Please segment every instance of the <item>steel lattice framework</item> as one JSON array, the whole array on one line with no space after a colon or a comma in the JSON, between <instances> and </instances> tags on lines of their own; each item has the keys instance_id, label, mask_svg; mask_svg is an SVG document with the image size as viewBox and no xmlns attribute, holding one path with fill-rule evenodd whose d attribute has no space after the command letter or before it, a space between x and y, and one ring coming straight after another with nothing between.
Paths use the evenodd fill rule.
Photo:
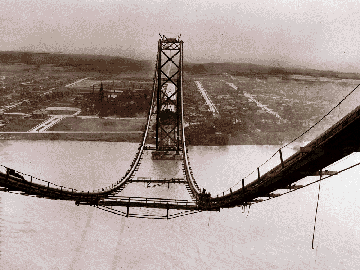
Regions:
<instances>
[{"instance_id":1,"label":"steel lattice framework","mask_svg":"<svg viewBox=\"0 0 360 270\"><path fill-rule=\"evenodd\" d=\"M181 130L181 113L182 77L183 55L183 42L178 39L162 37L158 42L157 77L157 98L156 111L157 115L156 120L156 151L176 151L177 155L181 150L182 141Z\"/></svg>"}]
</instances>

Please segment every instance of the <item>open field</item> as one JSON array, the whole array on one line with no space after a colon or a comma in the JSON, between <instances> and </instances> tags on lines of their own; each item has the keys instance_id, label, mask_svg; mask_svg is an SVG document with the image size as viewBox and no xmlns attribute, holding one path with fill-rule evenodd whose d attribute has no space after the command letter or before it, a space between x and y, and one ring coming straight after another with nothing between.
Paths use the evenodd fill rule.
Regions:
<instances>
[{"instance_id":1,"label":"open field","mask_svg":"<svg viewBox=\"0 0 360 270\"><path fill-rule=\"evenodd\" d=\"M89 118L85 118L83 119L79 117L69 117L64 119L53 127L48 130L51 131L71 131L94 132L126 132L139 131L143 133L146 122L146 118L140 119L135 118L121 119L111 119Z\"/></svg>"},{"instance_id":2,"label":"open field","mask_svg":"<svg viewBox=\"0 0 360 270\"><path fill-rule=\"evenodd\" d=\"M88 79L76 82L71 85L71 88L76 89L80 89L83 91L87 89L91 93L94 85L97 91L101 82L104 86L104 89L111 91L116 89L117 90L145 89L152 89L153 82L151 78L144 77L140 77L136 78L136 75L130 77L125 75L123 78L119 78L119 76L113 76L113 79L105 78L88 78Z\"/></svg>"},{"instance_id":3,"label":"open field","mask_svg":"<svg viewBox=\"0 0 360 270\"><path fill-rule=\"evenodd\" d=\"M140 143L142 136L142 132L134 133L120 133L98 132L89 133L85 132L45 132L41 133L19 132L13 132L1 133L0 131L0 140L60 140L83 141L98 141L121 142L127 142ZM150 142L155 142L152 138Z\"/></svg>"},{"instance_id":4,"label":"open field","mask_svg":"<svg viewBox=\"0 0 360 270\"><path fill-rule=\"evenodd\" d=\"M12 131L21 132L26 132L28 131L39 124L45 120L43 119L33 119L25 118L18 116L12 116L8 123L3 126L0 126L0 132L8 132Z\"/></svg>"}]
</instances>

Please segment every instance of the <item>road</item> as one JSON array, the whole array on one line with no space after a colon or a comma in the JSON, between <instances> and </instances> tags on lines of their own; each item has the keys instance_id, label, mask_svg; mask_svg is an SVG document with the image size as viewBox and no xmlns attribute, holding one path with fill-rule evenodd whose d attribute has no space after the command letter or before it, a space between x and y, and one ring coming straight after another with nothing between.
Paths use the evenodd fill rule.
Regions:
<instances>
[{"instance_id":1,"label":"road","mask_svg":"<svg viewBox=\"0 0 360 270\"><path fill-rule=\"evenodd\" d=\"M14 108L18 106L24 102L25 101L30 102L28 101L30 100L26 99L24 100L23 100L19 102L8 105L7 105L0 107L0 111L5 112L7 110L9 110ZM91 77L86 77L88 78L84 78L69 84L64 87L70 87L75 84L82 81L87 79ZM55 89L56 88L50 88L52 89L48 89L50 90L44 93L41 94L44 95L51 92L51 91Z\"/></svg>"},{"instance_id":2,"label":"road","mask_svg":"<svg viewBox=\"0 0 360 270\"><path fill-rule=\"evenodd\" d=\"M206 102L209 107L209 109L213 114L214 115L219 114L218 110L217 109L211 100L208 96L206 90L204 89L199 81L195 81L196 84L198 88Z\"/></svg>"},{"instance_id":3,"label":"road","mask_svg":"<svg viewBox=\"0 0 360 270\"><path fill-rule=\"evenodd\" d=\"M12 105L6 105L1 107L0 110L0 111L4 111L3 112L7 110L9 110L18 106L21 104L23 103L21 102L28 101L26 102L30 101L26 99L27 100L23 100L19 102L11 104Z\"/></svg>"},{"instance_id":4,"label":"road","mask_svg":"<svg viewBox=\"0 0 360 270\"><path fill-rule=\"evenodd\" d=\"M63 119L66 117L69 117L69 115L53 115L51 118L46 120L38 125L32 129L27 132L43 132L47 130L53 126L58 123Z\"/></svg>"},{"instance_id":5,"label":"road","mask_svg":"<svg viewBox=\"0 0 360 270\"><path fill-rule=\"evenodd\" d=\"M273 115L281 120L283 120L277 113L270 109L265 105L256 100L252 95L244 91L243 92L245 97L249 99L247 100L254 102L259 107L263 110ZM234 83L224 82L227 84L231 87L236 90L238 90L238 87L233 84Z\"/></svg>"},{"instance_id":6,"label":"road","mask_svg":"<svg viewBox=\"0 0 360 270\"><path fill-rule=\"evenodd\" d=\"M81 82L82 81L90 78L91 77L88 77L84 78L69 84L64 87L71 87L77 83Z\"/></svg>"}]
</instances>

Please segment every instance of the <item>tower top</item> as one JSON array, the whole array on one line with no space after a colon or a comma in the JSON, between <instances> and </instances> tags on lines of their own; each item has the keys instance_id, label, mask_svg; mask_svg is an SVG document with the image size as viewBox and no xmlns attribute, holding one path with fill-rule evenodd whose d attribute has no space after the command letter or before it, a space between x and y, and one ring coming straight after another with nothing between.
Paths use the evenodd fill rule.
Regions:
<instances>
[{"instance_id":1,"label":"tower top","mask_svg":"<svg viewBox=\"0 0 360 270\"><path fill-rule=\"evenodd\" d=\"M159 32L159 34L161 38L160 40L163 42L168 43L173 43L180 42L181 33L177 38L168 38L164 35L161 35Z\"/></svg>"}]
</instances>

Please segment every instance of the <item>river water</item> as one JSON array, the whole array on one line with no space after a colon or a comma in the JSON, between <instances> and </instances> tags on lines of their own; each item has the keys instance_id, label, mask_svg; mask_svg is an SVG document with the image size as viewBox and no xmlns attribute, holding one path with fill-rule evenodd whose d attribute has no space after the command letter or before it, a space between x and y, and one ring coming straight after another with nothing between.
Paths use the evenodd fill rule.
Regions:
<instances>
[{"instance_id":1,"label":"river water","mask_svg":"<svg viewBox=\"0 0 360 270\"><path fill-rule=\"evenodd\" d=\"M50 200L0 192L0 264L2 269L290 269L357 269L360 264L360 227L357 222L360 215L359 184L358 177L360 171L357 167L322 182L313 250L311 246L315 211L318 193L318 183L298 191L253 206L245 211L241 208L223 209L219 212L204 212L169 220L153 220L121 217L89 206L75 206L74 202ZM3 141L0 145L0 164L13 168L57 184L86 191L101 188L117 181L127 170L139 144L102 142L32 141ZM188 148L194 175L200 187L204 187L214 195L233 185L263 162L277 150L279 146L235 146L213 147L198 146ZM125 195L189 198L182 184L146 187L142 184L131 184L123 191ZM138 176L156 178L160 175L181 177L181 167L145 158ZM339 170L360 161L360 155L354 154L328 169ZM289 150L283 155L289 155L295 150Z\"/></svg>"}]
</instances>

